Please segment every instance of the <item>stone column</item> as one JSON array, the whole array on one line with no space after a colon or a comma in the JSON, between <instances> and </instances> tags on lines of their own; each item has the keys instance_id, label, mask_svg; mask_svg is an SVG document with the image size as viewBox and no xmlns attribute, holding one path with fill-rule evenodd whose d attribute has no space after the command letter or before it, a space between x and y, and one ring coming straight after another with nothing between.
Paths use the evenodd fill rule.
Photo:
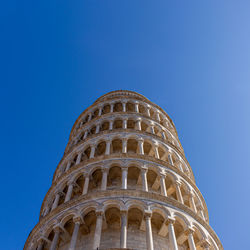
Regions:
<instances>
[{"instance_id":1,"label":"stone column","mask_svg":"<svg viewBox=\"0 0 250 250\"><path fill-rule=\"evenodd\" d=\"M170 249L173 250L178 250L178 249L175 233L174 229L174 225L173 225L175 221L174 219L170 218L169 217L167 221L168 225L169 239L170 245Z\"/></svg>"},{"instance_id":2,"label":"stone column","mask_svg":"<svg viewBox=\"0 0 250 250\"><path fill-rule=\"evenodd\" d=\"M42 250L43 249L43 245L44 243L43 239L39 239L38 242L37 250Z\"/></svg>"},{"instance_id":3,"label":"stone column","mask_svg":"<svg viewBox=\"0 0 250 250\"><path fill-rule=\"evenodd\" d=\"M127 189L127 180L128 168L126 167L122 167L122 189Z\"/></svg>"},{"instance_id":4,"label":"stone column","mask_svg":"<svg viewBox=\"0 0 250 250\"><path fill-rule=\"evenodd\" d=\"M52 208L51 210L55 209L58 205L60 197L60 192L57 192L56 195L55 199L53 203Z\"/></svg>"},{"instance_id":5,"label":"stone column","mask_svg":"<svg viewBox=\"0 0 250 250\"><path fill-rule=\"evenodd\" d=\"M60 230L59 227L55 227L57 228L54 228L54 237L50 247L50 250L56 250L57 248L58 243L59 239Z\"/></svg>"},{"instance_id":6,"label":"stone column","mask_svg":"<svg viewBox=\"0 0 250 250\"><path fill-rule=\"evenodd\" d=\"M127 129L127 119L124 119L123 122L123 129Z\"/></svg>"},{"instance_id":7,"label":"stone column","mask_svg":"<svg viewBox=\"0 0 250 250\"><path fill-rule=\"evenodd\" d=\"M102 171L102 177L101 190L106 190L107 186L107 177L109 169L107 168L103 168Z\"/></svg>"},{"instance_id":8,"label":"stone column","mask_svg":"<svg viewBox=\"0 0 250 250\"><path fill-rule=\"evenodd\" d=\"M156 118L159 123L160 121L160 115L158 111L156 113Z\"/></svg>"},{"instance_id":9,"label":"stone column","mask_svg":"<svg viewBox=\"0 0 250 250\"><path fill-rule=\"evenodd\" d=\"M161 134L162 134L162 138L165 140L166 140L166 136L164 131L162 131Z\"/></svg>"},{"instance_id":10,"label":"stone column","mask_svg":"<svg viewBox=\"0 0 250 250\"><path fill-rule=\"evenodd\" d=\"M191 228L189 228L188 231L188 241L190 250L196 250L196 248L193 236L194 230Z\"/></svg>"},{"instance_id":11,"label":"stone column","mask_svg":"<svg viewBox=\"0 0 250 250\"><path fill-rule=\"evenodd\" d=\"M127 211L121 211L121 228L120 243L120 248L126 248L127 246Z\"/></svg>"},{"instance_id":12,"label":"stone column","mask_svg":"<svg viewBox=\"0 0 250 250\"><path fill-rule=\"evenodd\" d=\"M83 153L79 152L77 157L76 164L76 165L80 163L81 161L82 154Z\"/></svg>"},{"instance_id":13,"label":"stone column","mask_svg":"<svg viewBox=\"0 0 250 250\"><path fill-rule=\"evenodd\" d=\"M169 152L168 155L168 160L171 165L175 165L173 163L171 152Z\"/></svg>"},{"instance_id":14,"label":"stone column","mask_svg":"<svg viewBox=\"0 0 250 250\"><path fill-rule=\"evenodd\" d=\"M100 124L97 124L96 127L95 135L96 133L97 135L100 131Z\"/></svg>"},{"instance_id":15,"label":"stone column","mask_svg":"<svg viewBox=\"0 0 250 250\"><path fill-rule=\"evenodd\" d=\"M167 196L166 186L165 181L165 176L166 178L165 174L161 173L160 176L161 190L161 195L166 196Z\"/></svg>"},{"instance_id":16,"label":"stone column","mask_svg":"<svg viewBox=\"0 0 250 250\"><path fill-rule=\"evenodd\" d=\"M155 134L154 125L151 124L150 126L150 130L152 134Z\"/></svg>"},{"instance_id":17,"label":"stone column","mask_svg":"<svg viewBox=\"0 0 250 250\"><path fill-rule=\"evenodd\" d=\"M139 103L137 101L135 104L135 112L138 113L139 113Z\"/></svg>"},{"instance_id":18,"label":"stone column","mask_svg":"<svg viewBox=\"0 0 250 250\"><path fill-rule=\"evenodd\" d=\"M176 181L175 183L176 189L177 200L183 204L184 204L184 203L180 187L181 187L181 182L177 180Z\"/></svg>"},{"instance_id":19,"label":"stone column","mask_svg":"<svg viewBox=\"0 0 250 250\"><path fill-rule=\"evenodd\" d=\"M113 130L113 122L115 121L111 120L110 119L109 126L109 130Z\"/></svg>"},{"instance_id":20,"label":"stone column","mask_svg":"<svg viewBox=\"0 0 250 250\"><path fill-rule=\"evenodd\" d=\"M144 141L142 138L138 140L139 154L144 155L144 148L143 147Z\"/></svg>"},{"instance_id":21,"label":"stone column","mask_svg":"<svg viewBox=\"0 0 250 250\"><path fill-rule=\"evenodd\" d=\"M82 195L83 195L87 194L88 190L89 182L89 175L87 174L84 175L85 178L83 190Z\"/></svg>"},{"instance_id":22,"label":"stone column","mask_svg":"<svg viewBox=\"0 0 250 250\"><path fill-rule=\"evenodd\" d=\"M97 217L96 222L95 232L94 236L93 245L93 250L95 250L99 249L100 245L101 236L102 228L103 212L101 211L97 211L96 214Z\"/></svg>"},{"instance_id":23,"label":"stone column","mask_svg":"<svg viewBox=\"0 0 250 250\"><path fill-rule=\"evenodd\" d=\"M155 158L159 159L159 155L158 146L156 145L154 145Z\"/></svg>"},{"instance_id":24,"label":"stone column","mask_svg":"<svg viewBox=\"0 0 250 250\"><path fill-rule=\"evenodd\" d=\"M74 183L72 182L70 183L69 184L67 192L65 199L64 203L65 202L68 202L71 198L71 196L73 191Z\"/></svg>"},{"instance_id":25,"label":"stone column","mask_svg":"<svg viewBox=\"0 0 250 250\"><path fill-rule=\"evenodd\" d=\"M123 138L122 141L122 153L127 153L127 138Z\"/></svg>"},{"instance_id":26,"label":"stone column","mask_svg":"<svg viewBox=\"0 0 250 250\"><path fill-rule=\"evenodd\" d=\"M92 113L90 113L88 118L88 122L91 121L92 117Z\"/></svg>"},{"instance_id":27,"label":"stone column","mask_svg":"<svg viewBox=\"0 0 250 250\"><path fill-rule=\"evenodd\" d=\"M95 152L95 145L92 144L91 146L90 159L94 158Z\"/></svg>"},{"instance_id":28,"label":"stone column","mask_svg":"<svg viewBox=\"0 0 250 250\"><path fill-rule=\"evenodd\" d=\"M82 139L86 139L88 134L88 130L86 130L84 134L84 138Z\"/></svg>"},{"instance_id":29,"label":"stone column","mask_svg":"<svg viewBox=\"0 0 250 250\"><path fill-rule=\"evenodd\" d=\"M147 246L147 250L154 250L153 241L152 230L151 223L151 219L152 213L147 211L145 213L146 232L146 236Z\"/></svg>"},{"instance_id":30,"label":"stone column","mask_svg":"<svg viewBox=\"0 0 250 250\"><path fill-rule=\"evenodd\" d=\"M71 161L68 161L65 171L65 172L69 170L71 165Z\"/></svg>"},{"instance_id":31,"label":"stone column","mask_svg":"<svg viewBox=\"0 0 250 250\"><path fill-rule=\"evenodd\" d=\"M140 119L136 121L136 129L140 131L141 131L141 120Z\"/></svg>"},{"instance_id":32,"label":"stone column","mask_svg":"<svg viewBox=\"0 0 250 250\"><path fill-rule=\"evenodd\" d=\"M110 113L113 113L114 105L114 103L111 103L110 106Z\"/></svg>"},{"instance_id":33,"label":"stone column","mask_svg":"<svg viewBox=\"0 0 250 250\"><path fill-rule=\"evenodd\" d=\"M197 211L194 199L194 195L192 191L190 191L189 194L189 203L191 207L192 210L196 213L197 213Z\"/></svg>"},{"instance_id":34,"label":"stone column","mask_svg":"<svg viewBox=\"0 0 250 250\"><path fill-rule=\"evenodd\" d=\"M74 224L75 222L73 233L71 238L70 247L69 245L69 250L75 250L77 241L78 234L81 222L81 218L79 217L75 217L77 218L73 218Z\"/></svg>"},{"instance_id":35,"label":"stone column","mask_svg":"<svg viewBox=\"0 0 250 250\"><path fill-rule=\"evenodd\" d=\"M107 140L106 142L106 146L105 155L110 155L111 141L112 140Z\"/></svg>"},{"instance_id":36,"label":"stone column","mask_svg":"<svg viewBox=\"0 0 250 250\"><path fill-rule=\"evenodd\" d=\"M149 118L150 116L150 107L148 105L146 108L146 113Z\"/></svg>"},{"instance_id":37,"label":"stone column","mask_svg":"<svg viewBox=\"0 0 250 250\"><path fill-rule=\"evenodd\" d=\"M126 102L122 102L123 112L126 112Z\"/></svg>"},{"instance_id":38,"label":"stone column","mask_svg":"<svg viewBox=\"0 0 250 250\"><path fill-rule=\"evenodd\" d=\"M143 167L141 170L142 184L142 190L148 192L147 176L147 173L148 169Z\"/></svg>"},{"instance_id":39,"label":"stone column","mask_svg":"<svg viewBox=\"0 0 250 250\"><path fill-rule=\"evenodd\" d=\"M101 116L102 112L102 108L104 107L100 107L99 109L98 116Z\"/></svg>"}]
</instances>

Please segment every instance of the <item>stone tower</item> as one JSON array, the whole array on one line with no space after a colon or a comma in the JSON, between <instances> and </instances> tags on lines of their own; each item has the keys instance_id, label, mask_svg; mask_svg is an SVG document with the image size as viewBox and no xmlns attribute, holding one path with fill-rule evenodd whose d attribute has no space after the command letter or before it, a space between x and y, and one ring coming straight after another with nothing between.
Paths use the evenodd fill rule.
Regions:
<instances>
[{"instance_id":1,"label":"stone tower","mask_svg":"<svg viewBox=\"0 0 250 250\"><path fill-rule=\"evenodd\" d=\"M44 199L41 209L39 222L31 232L24 247L25 250L64 250L68 249L87 250L129 249L138 250L161 250L208 249L212 250L223 249L221 242L215 233L209 225L208 211L204 198L196 186L192 170L186 159L173 122L161 108L136 92L128 91L113 91L101 97L82 113L73 126L65 152L55 171L52 184Z\"/></svg>"}]
</instances>

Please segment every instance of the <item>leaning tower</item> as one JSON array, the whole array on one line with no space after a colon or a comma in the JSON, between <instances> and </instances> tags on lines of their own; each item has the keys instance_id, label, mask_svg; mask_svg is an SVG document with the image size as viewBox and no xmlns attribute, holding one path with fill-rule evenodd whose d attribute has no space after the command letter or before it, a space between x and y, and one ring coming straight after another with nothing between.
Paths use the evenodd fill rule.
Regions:
<instances>
[{"instance_id":1,"label":"leaning tower","mask_svg":"<svg viewBox=\"0 0 250 250\"><path fill-rule=\"evenodd\" d=\"M136 250L173 250L198 249L214 250L223 249L221 242L209 224L209 220L207 208L204 198L196 186L192 170L186 159L173 122L161 108L136 92L128 91L113 91L101 97L82 113L73 126L65 152L55 171L52 184L45 197L41 207L39 222L31 232L23 249L32 250L111 250L125 249Z\"/></svg>"}]
</instances>

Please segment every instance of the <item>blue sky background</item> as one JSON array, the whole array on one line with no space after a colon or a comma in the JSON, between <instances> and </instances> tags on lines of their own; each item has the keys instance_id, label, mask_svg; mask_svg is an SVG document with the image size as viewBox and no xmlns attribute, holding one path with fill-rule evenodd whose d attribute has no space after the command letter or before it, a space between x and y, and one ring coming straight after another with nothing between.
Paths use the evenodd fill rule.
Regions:
<instances>
[{"instance_id":1,"label":"blue sky background","mask_svg":"<svg viewBox=\"0 0 250 250\"><path fill-rule=\"evenodd\" d=\"M208 206L211 225L221 239L225 249L247 249L247 240L249 236L250 214L249 210L250 170L249 150L250 132L250 1L213 0L207 1L149 1L145 0L59 1L50 0L38 1L16 1L10 0L0 2L1 33L0 40L0 79L1 85L0 98L1 116L0 129L2 137L0 148L1 164L1 179L0 234L2 239L0 249L7 250L22 249L28 235L38 221L39 210L45 195L51 184L53 173L63 154L72 126L79 115L101 95L109 91L120 89L134 90L144 95L167 111L177 127L178 134L196 178L197 185L203 194Z\"/></svg>"}]
</instances>

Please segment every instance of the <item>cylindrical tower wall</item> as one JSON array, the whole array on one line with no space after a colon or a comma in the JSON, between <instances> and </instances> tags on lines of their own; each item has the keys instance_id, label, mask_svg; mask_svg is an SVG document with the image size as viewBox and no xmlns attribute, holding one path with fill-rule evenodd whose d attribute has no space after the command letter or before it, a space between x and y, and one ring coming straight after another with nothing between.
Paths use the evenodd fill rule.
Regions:
<instances>
[{"instance_id":1,"label":"cylindrical tower wall","mask_svg":"<svg viewBox=\"0 0 250 250\"><path fill-rule=\"evenodd\" d=\"M173 122L163 110L138 93L127 91L113 91L101 97L81 114L73 126L67 146L63 157L56 169L51 186L44 199L41 209L39 222L28 237L24 249L72 249L132 249L137 250L148 249L152 250L169 249L223 249L221 243L209 224L208 214L205 201L196 185L191 167L186 159Z\"/></svg>"}]
</instances>

